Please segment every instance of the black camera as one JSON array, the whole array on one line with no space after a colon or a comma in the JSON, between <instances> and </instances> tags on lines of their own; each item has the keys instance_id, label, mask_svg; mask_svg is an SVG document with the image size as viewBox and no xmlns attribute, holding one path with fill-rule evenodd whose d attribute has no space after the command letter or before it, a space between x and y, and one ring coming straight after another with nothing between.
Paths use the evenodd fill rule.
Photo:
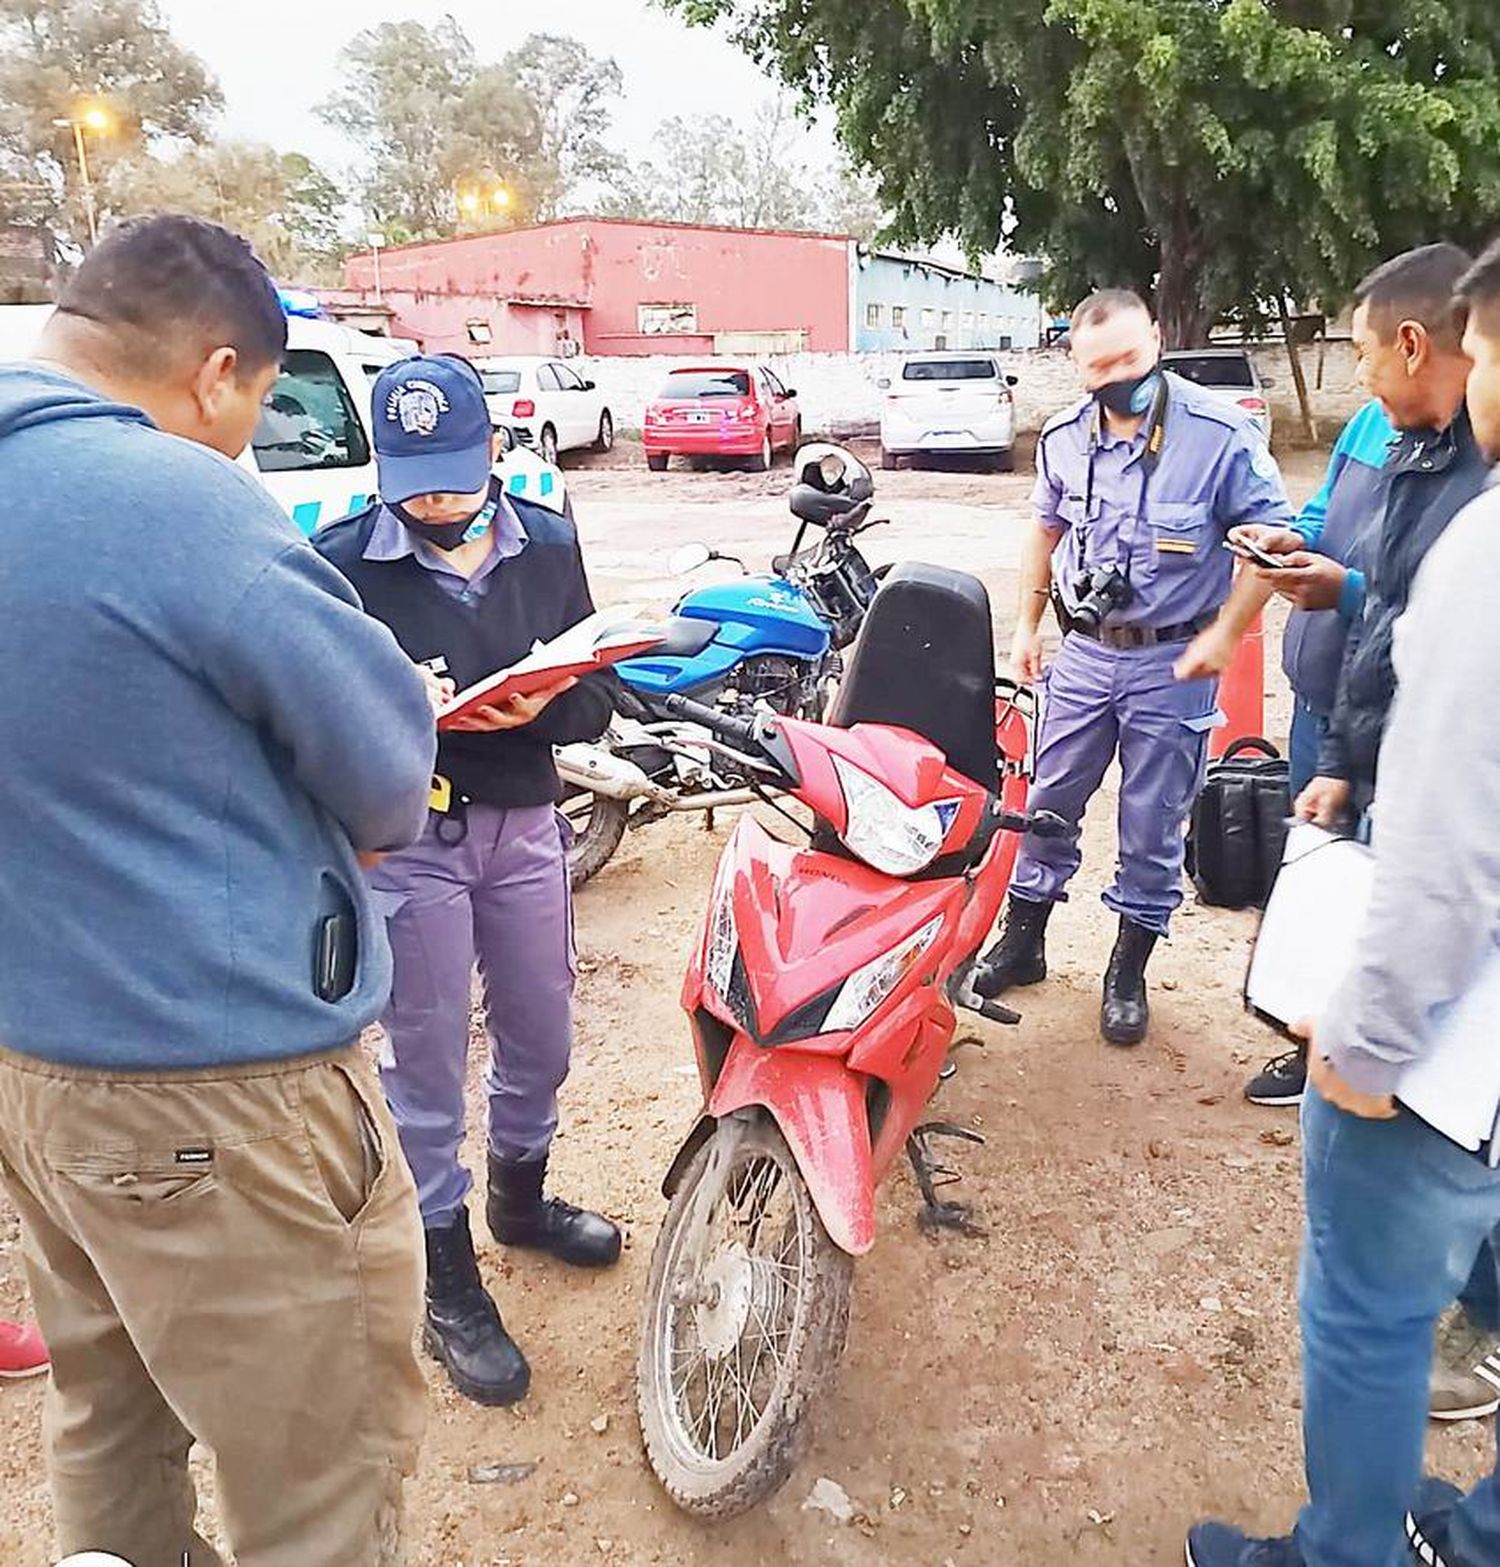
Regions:
<instances>
[{"instance_id":1,"label":"black camera","mask_svg":"<svg viewBox=\"0 0 1500 1567\"><path fill-rule=\"evenodd\" d=\"M1107 616L1128 604L1132 596L1132 585L1118 567L1109 566L1082 573L1075 586L1076 607L1071 610L1071 621L1085 629L1096 632Z\"/></svg>"}]
</instances>

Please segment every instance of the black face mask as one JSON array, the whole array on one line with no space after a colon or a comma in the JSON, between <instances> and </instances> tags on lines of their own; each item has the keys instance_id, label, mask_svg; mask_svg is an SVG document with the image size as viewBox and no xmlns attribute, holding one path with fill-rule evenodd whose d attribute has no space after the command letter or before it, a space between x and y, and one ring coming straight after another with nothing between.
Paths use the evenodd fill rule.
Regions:
<instances>
[{"instance_id":1,"label":"black face mask","mask_svg":"<svg viewBox=\"0 0 1500 1567\"><path fill-rule=\"evenodd\" d=\"M490 526L497 509L497 501L491 496L467 518L441 524L427 523L415 517L401 504L386 502L387 508L415 538L445 552L451 551L479 536Z\"/></svg>"},{"instance_id":2,"label":"black face mask","mask_svg":"<svg viewBox=\"0 0 1500 1567\"><path fill-rule=\"evenodd\" d=\"M1154 365L1151 370L1138 377L1112 382L1095 389L1091 394L1101 407L1122 417L1143 416L1150 408L1160 388L1160 372Z\"/></svg>"}]
</instances>

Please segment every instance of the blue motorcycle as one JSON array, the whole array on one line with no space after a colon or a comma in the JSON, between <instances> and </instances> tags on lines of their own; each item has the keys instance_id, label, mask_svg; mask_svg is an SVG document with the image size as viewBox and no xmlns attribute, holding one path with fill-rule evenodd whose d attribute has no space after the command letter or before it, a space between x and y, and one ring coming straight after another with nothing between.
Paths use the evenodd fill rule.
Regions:
<instances>
[{"instance_id":1,"label":"blue motorcycle","mask_svg":"<svg viewBox=\"0 0 1500 1567\"><path fill-rule=\"evenodd\" d=\"M880 582L854 541L872 525L873 479L864 464L841 448L819 444L801 452L789 506L800 523L790 552L774 559L769 573L751 575L743 561L699 544L686 545L671 558L673 574L686 574L717 560L739 565L743 578L689 591L677 602L663 642L649 653L614 666L620 682L616 719L601 742L560 747L556 759L565 790L562 808L575 833L570 865L574 887L590 879L616 851L625 830L674 813L748 803L756 797L743 768L701 729L667 713L666 698L682 695L736 717L765 711L817 719L826 708L842 669L842 650L852 644Z\"/></svg>"}]
</instances>

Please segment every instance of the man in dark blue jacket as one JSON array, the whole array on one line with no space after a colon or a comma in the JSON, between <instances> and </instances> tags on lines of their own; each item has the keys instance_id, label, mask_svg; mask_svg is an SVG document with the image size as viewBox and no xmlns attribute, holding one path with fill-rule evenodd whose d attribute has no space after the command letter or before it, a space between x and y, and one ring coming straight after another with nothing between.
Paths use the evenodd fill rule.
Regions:
<instances>
[{"instance_id":1,"label":"man in dark blue jacket","mask_svg":"<svg viewBox=\"0 0 1500 1567\"><path fill-rule=\"evenodd\" d=\"M524 1397L530 1372L480 1281L465 1205L472 1181L462 1163L472 970L478 961L489 1033L487 1072L488 1224L501 1244L535 1247L578 1266L607 1267L620 1255L621 1234L610 1221L543 1193L549 1150L558 1122L557 1092L569 1068L574 961L565 831L554 805L560 789L551 747L601 734L612 711L607 680L594 678L489 708L441 736L428 826L414 847L386 858L371 874L372 890L387 908L395 971L381 1076L418 1189L427 1245L427 1341L462 1394L489 1405ZM575 528L562 516L504 493L490 472L491 430L480 378L461 358L438 356L403 361L382 372L371 394L381 500L316 536L316 546L356 587L369 613L386 624L412 659L440 667L460 690L494 673L593 613Z\"/></svg>"}]
</instances>

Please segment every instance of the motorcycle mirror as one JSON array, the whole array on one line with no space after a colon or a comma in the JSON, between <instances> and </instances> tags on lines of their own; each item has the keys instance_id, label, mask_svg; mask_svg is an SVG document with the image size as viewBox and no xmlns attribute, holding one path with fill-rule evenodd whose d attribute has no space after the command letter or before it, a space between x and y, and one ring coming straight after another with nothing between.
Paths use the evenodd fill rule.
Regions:
<instances>
[{"instance_id":1,"label":"motorcycle mirror","mask_svg":"<svg viewBox=\"0 0 1500 1567\"><path fill-rule=\"evenodd\" d=\"M674 575L686 575L698 569L716 558L715 553L707 546L701 542L694 542L685 545L674 551L669 561L669 570Z\"/></svg>"}]
</instances>

